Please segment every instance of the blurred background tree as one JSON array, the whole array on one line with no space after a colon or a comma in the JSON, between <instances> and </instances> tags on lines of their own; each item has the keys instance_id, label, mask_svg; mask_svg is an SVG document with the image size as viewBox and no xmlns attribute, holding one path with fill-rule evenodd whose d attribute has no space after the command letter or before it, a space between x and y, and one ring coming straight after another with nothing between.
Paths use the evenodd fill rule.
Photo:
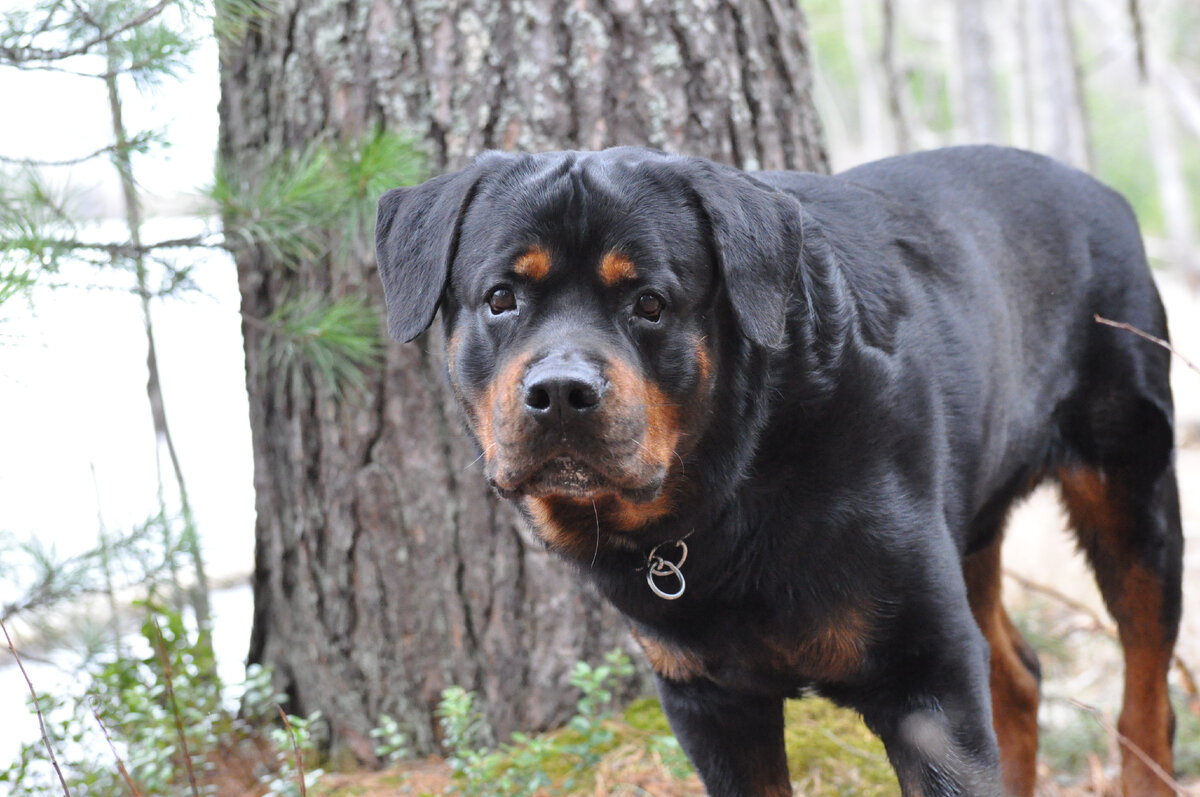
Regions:
<instances>
[{"instance_id":1,"label":"blurred background tree","mask_svg":"<svg viewBox=\"0 0 1200 797\"><path fill-rule=\"evenodd\" d=\"M1195 232L1200 216L1194 193L1200 178L1200 8L1189 0L1168 0L1150 5L1123 0L809 0L802 5L809 18L815 61L817 108L830 133L830 150L835 170L906 150L964 143L996 143L1036 150L1091 172L1129 198L1141 220L1152 259L1200 279Z\"/></svg>"}]
</instances>

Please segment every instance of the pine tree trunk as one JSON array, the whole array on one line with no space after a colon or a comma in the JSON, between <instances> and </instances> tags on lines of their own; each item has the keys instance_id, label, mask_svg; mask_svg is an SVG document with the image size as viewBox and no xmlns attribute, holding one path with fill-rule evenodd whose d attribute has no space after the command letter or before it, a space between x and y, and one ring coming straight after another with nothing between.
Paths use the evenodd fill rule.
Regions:
<instances>
[{"instance_id":1,"label":"pine tree trunk","mask_svg":"<svg viewBox=\"0 0 1200 797\"><path fill-rule=\"evenodd\" d=\"M572 663L626 643L625 625L571 571L530 542L514 513L488 491L449 395L438 327L412 345L389 344L385 364L365 397L336 401L298 375L280 386L259 323L243 324L255 455L257 502L255 604L250 661L272 665L293 712L323 711L335 744L371 761L369 730L385 712L400 720L418 751L435 748L433 711L441 688L455 684L478 690L499 739L518 728L542 728L568 717L576 697L566 683ZM275 14L223 48L221 154L225 167L253 183L277 153L315 139L352 140L376 127L413 132L427 146L431 174L456 167L486 148L535 150L641 144L700 155L750 168L826 169L826 159L810 93L809 61L801 12L788 0L639 3L632 0L462 0L283 0ZM371 241L356 242L351 263L307 262L290 269L259 248L236 253L244 315L261 320L299 287L335 296L367 292L382 306Z\"/></svg>"},{"instance_id":2,"label":"pine tree trunk","mask_svg":"<svg viewBox=\"0 0 1200 797\"><path fill-rule=\"evenodd\" d=\"M956 49L952 50L960 68L950 67L949 74L958 81L957 94L959 123L965 127L966 140L972 143L999 143L1001 139L992 57L991 37L988 25L988 4L981 0L956 0L954 7Z\"/></svg>"}]
</instances>

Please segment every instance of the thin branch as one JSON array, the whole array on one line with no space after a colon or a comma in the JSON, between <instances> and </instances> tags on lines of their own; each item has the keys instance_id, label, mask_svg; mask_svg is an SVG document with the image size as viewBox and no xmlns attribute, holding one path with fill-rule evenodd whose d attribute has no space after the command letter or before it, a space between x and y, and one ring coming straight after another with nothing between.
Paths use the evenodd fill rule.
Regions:
<instances>
[{"instance_id":1,"label":"thin branch","mask_svg":"<svg viewBox=\"0 0 1200 797\"><path fill-rule=\"evenodd\" d=\"M128 772L120 756L117 751L107 728L102 720L94 703L90 706L91 711L105 738L114 756L119 771L127 786L135 797L143 797L140 793Z\"/></svg>"},{"instance_id":2,"label":"thin branch","mask_svg":"<svg viewBox=\"0 0 1200 797\"><path fill-rule=\"evenodd\" d=\"M895 0L883 0L883 30L880 59L885 79L887 106L891 117L896 138L896 145L899 152L904 153L912 150L912 138L901 98L903 86L900 70L897 64L896 53L897 26L896 17Z\"/></svg>"},{"instance_id":3,"label":"thin branch","mask_svg":"<svg viewBox=\"0 0 1200 797\"><path fill-rule=\"evenodd\" d=\"M44 160L28 158L16 158L0 155L0 163L5 163L20 166L47 167L60 167L77 165L88 162L103 155L113 152L119 147L115 143L100 148L88 154L78 157L60 160ZM140 144L138 140L134 139L128 142L132 145Z\"/></svg>"},{"instance_id":4,"label":"thin branch","mask_svg":"<svg viewBox=\"0 0 1200 797\"><path fill-rule=\"evenodd\" d=\"M1065 702L1076 708L1091 714L1098 724L1124 747L1132 753L1157 777L1179 795L1190 795L1194 797L1197 793L1187 789L1177 781L1135 743L1119 731L1104 715L1098 708L1084 703L1073 698L1064 698Z\"/></svg>"},{"instance_id":5,"label":"thin branch","mask_svg":"<svg viewBox=\"0 0 1200 797\"><path fill-rule=\"evenodd\" d=\"M1090 607L1068 596L1054 588L1031 580L1006 568L1003 574L1024 588L1050 598L1087 617L1093 625L1093 629L1119 641L1119 633L1115 628ZM1189 706L1193 712L1200 714L1200 690L1196 678L1189 665L1177 653L1173 653L1171 660L1181 679L1184 691L1189 700Z\"/></svg>"},{"instance_id":6,"label":"thin branch","mask_svg":"<svg viewBox=\"0 0 1200 797\"><path fill-rule=\"evenodd\" d=\"M1148 78L1147 54L1145 30L1139 0L1128 0L1127 7L1130 19L1135 47L1136 59L1139 79L1144 83Z\"/></svg>"},{"instance_id":7,"label":"thin branch","mask_svg":"<svg viewBox=\"0 0 1200 797\"><path fill-rule=\"evenodd\" d=\"M1098 323L1130 332L1162 347L1177 357L1192 370L1200 374L1200 368L1177 350L1167 341L1149 334L1129 324L1108 319L1096 314L1093 319Z\"/></svg>"},{"instance_id":8,"label":"thin branch","mask_svg":"<svg viewBox=\"0 0 1200 797\"><path fill-rule=\"evenodd\" d=\"M0 630L2 630L6 640L8 649L13 657L25 680L29 691L33 699L33 704L39 723L43 742L63 790L64 797L70 797L70 792L58 763L47 731L38 696L31 680L12 641L6 626L0 620Z\"/></svg>"},{"instance_id":9,"label":"thin branch","mask_svg":"<svg viewBox=\"0 0 1200 797\"><path fill-rule=\"evenodd\" d=\"M156 634L156 652L163 667L165 688L174 719L177 735L180 741L183 756L193 797L200 797L199 791L195 777L181 717L173 688L173 678L164 639L156 617L153 621Z\"/></svg>"},{"instance_id":10,"label":"thin branch","mask_svg":"<svg viewBox=\"0 0 1200 797\"><path fill-rule=\"evenodd\" d=\"M18 46L0 47L0 63L24 68L31 62L54 62L89 53L96 47L109 42L127 32L149 22L163 12L174 0L161 0L157 4L123 24L109 30L102 30L93 38L75 47L63 50L46 49L29 46Z\"/></svg>"},{"instance_id":11,"label":"thin branch","mask_svg":"<svg viewBox=\"0 0 1200 797\"><path fill-rule=\"evenodd\" d=\"M292 743L293 750L297 760L297 766L298 772L297 776L301 797L306 797L306 788L303 757L293 729L286 714L281 707L277 705L276 707L279 714L283 721Z\"/></svg>"}]
</instances>

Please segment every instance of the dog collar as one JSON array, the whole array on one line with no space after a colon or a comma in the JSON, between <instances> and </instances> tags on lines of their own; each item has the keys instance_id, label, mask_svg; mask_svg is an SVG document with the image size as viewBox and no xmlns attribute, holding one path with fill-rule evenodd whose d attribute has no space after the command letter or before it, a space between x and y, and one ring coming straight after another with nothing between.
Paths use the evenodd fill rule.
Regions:
<instances>
[{"instance_id":1,"label":"dog collar","mask_svg":"<svg viewBox=\"0 0 1200 797\"><path fill-rule=\"evenodd\" d=\"M652 593L665 600L675 600L681 597L686 589L686 581L680 569L688 557L688 548L683 538L678 540L663 542L653 548L648 555L645 569L647 583ZM668 558L660 553L660 549L668 549L673 546L679 561L671 561L675 556ZM658 579L667 579L663 585L659 584ZM663 587L674 587L677 581L677 588L669 590Z\"/></svg>"}]
</instances>

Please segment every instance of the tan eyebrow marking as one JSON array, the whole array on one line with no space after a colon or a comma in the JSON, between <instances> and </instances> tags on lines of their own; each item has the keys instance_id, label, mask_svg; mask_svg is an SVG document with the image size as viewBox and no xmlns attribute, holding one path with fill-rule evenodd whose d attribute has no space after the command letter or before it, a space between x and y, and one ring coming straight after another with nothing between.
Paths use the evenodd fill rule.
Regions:
<instances>
[{"instance_id":1,"label":"tan eyebrow marking","mask_svg":"<svg viewBox=\"0 0 1200 797\"><path fill-rule=\"evenodd\" d=\"M519 276L536 281L546 277L551 267L551 259L549 254L543 247L535 246L530 248L519 257L518 257L513 266L513 271Z\"/></svg>"},{"instance_id":2,"label":"tan eyebrow marking","mask_svg":"<svg viewBox=\"0 0 1200 797\"><path fill-rule=\"evenodd\" d=\"M605 285L610 287L624 281L631 281L637 279L637 273L633 262L625 255L610 251L602 259L599 268L599 275L601 280Z\"/></svg>"}]
</instances>

